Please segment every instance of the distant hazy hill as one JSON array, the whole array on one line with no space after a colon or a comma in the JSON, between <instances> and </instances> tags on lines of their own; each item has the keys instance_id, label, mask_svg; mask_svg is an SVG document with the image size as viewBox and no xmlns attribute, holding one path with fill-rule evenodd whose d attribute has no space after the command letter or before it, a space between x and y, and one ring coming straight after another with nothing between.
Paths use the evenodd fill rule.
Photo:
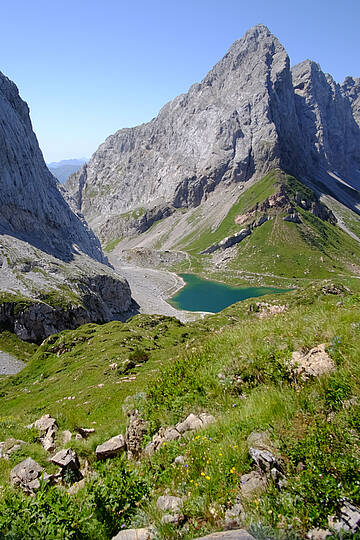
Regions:
<instances>
[{"instance_id":1,"label":"distant hazy hill","mask_svg":"<svg viewBox=\"0 0 360 540\"><path fill-rule=\"evenodd\" d=\"M82 158L80 159L72 159L64 160L57 162L48 163L47 165L52 174L62 183L66 181L70 175L76 172L80 169L83 164L87 162L87 158Z\"/></svg>"}]
</instances>

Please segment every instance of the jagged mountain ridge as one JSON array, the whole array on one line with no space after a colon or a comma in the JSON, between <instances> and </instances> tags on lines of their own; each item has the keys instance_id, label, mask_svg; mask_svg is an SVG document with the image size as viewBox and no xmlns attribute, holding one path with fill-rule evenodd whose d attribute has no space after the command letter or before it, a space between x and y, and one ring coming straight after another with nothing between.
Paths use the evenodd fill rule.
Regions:
<instances>
[{"instance_id":1,"label":"jagged mountain ridge","mask_svg":"<svg viewBox=\"0 0 360 540\"><path fill-rule=\"evenodd\" d=\"M350 103L352 107L354 117L358 125L360 126L360 78L346 77L342 85L342 89L349 99Z\"/></svg>"},{"instance_id":2,"label":"jagged mountain ridge","mask_svg":"<svg viewBox=\"0 0 360 540\"><path fill-rule=\"evenodd\" d=\"M123 215L141 208L140 233L155 221L173 212L175 208L198 206L216 187L237 184L262 177L268 170L278 167L303 179L312 179L322 175L328 170L334 170L355 187L360 186L360 130L352 113L349 85L341 87L329 76L323 74L317 64L308 61L291 69L289 58L284 48L265 26L259 24L233 44L227 53L200 83L192 86L187 94L181 95L163 107L158 116L150 122L134 128L120 130L106 140L80 172L70 178L66 185L90 223L103 239L122 237L124 229ZM125 227L125 231L136 229L136 222L134 227Z\"/></svg>"},{"instance_id":3,"label":"jagged mountain ridge","mask_svg":"<svg viewBox=\"0 0 360 540\"><path fill-rule=\"evenodd\" d=\"M101 322L121 317L130 307L131 295L128 283L110 267L101 249L100 243L82 216L75 208L75 203L64 188L55 179L46 166L31 124L28 105L20 98L17 86L0 72L0 300L0 329L9 329L25 340L40 341L51 333L91 321Z\"/></svg>"}]
</instances>

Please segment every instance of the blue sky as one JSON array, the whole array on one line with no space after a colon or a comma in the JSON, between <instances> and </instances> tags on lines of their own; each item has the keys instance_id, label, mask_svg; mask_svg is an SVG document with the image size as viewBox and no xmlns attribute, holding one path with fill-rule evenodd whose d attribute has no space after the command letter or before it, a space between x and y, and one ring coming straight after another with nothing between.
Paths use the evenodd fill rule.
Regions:
<instances>
[{"instance_id":1,"label":"blue sky","mask_svg":"<svg viewBox=\"0 0 360 540\"><path fill-rule=\"evenodd\" d=\"M21 96L29 103L34 129L47 162L91 155L105 138L118 129L149 121L165 103L201 79L226 52L232 42L241 37L247 29L260 22L267 25L285 46L293 65L307 58L315 60L340 83L346 75L360 76L360 47L359 42L360 0L301 0L148 0L1 0L0 70L18 85Z\"/></svg>"}]
</instances>

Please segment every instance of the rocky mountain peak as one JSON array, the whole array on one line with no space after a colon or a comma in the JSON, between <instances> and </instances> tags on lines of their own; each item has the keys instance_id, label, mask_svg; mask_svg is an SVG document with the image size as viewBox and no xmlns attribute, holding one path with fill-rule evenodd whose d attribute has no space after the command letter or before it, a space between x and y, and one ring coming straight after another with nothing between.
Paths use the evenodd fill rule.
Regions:
<instances>
[{"instance_id":1,"label":"rocky mountain peak","mask_svg":"<svg viewBox=\"0 0 360 540\"><path fill-rule=\"evenodd\" d=\"M349 98L344 94L351 91L342 88L314 62L307 60L291 69L288 55L278 39L263 25L257 25L232 44L228 51L200 83L193 84L187 93L180 95L163 107L156 118L150 122L134 128L120 130L105 141L82 170L70 179L67 186L90 223L102 238L121 237L124 229L120 223L132 212L141 210L142 222L153 224L151 216L166 216L157 210L196 207L206 200L210 193L224 187L260 178L270 170L277 167L302 178L314 178L322 171L334 170L353 179L358 174L360 155L360 131L354 119Z\"/></svg>"},{"instance_id":2,"label":"rocky mountain peak","mask_svg":"<svg viewBox=\"0 0 360 540\"><path fill-rule=\"evenodd\" d=\"M147 209L163 204L178 207L191 207L199 205L203 199L219 185L245 181L254 176L264 174L269 168L286 165L290 154L299 153L293 143L297 123L288 56L280 43L264 25L258 25L233 44L223 59L218 62L201 83L194 84L187 94L182 94L164 106L157 117L150 122L134 128L120 130L105 141L84 168L66 184L92 226L99 231L105 215L110 219L140 207Z\"/></svg>"},{"instance_id":3,"label":"rocky mountain peak","mask_svg":"<svg viewBox=\"0 0 360 540\"><path fill-rule=\"evenodd\" d=\"M349 99L345 96L340 85L334 81L331 75L323 73L319 64L310 60L307 60L292 67L292 75L297 111L304 145L307 149L307 153L313 174L321 168L328 170L334 170L347 177L356 179L358 165L360 161L360 132L354 118Z\"/></svg>"}]
</instances>

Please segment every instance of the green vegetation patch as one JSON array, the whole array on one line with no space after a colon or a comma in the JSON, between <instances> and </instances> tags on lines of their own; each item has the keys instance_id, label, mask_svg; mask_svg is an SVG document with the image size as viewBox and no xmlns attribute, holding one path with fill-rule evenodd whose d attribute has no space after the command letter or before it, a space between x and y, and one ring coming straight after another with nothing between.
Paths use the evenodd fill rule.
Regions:
<instances>
[{"instance_id":1,"label":"green vegetation patch","mask_svg":"<svg viewBox=\"0 0 360 540\"><path fill-rule=\"evenodd\" d=\"M14 334L8 331L4 331L0 333L0 350L8 353L23 361L28 361L30 357L34 354L38 346L32 343L25 342L20 339Z\"/></svg>"},{"instance_id":2,"label":"green vegetation patch","mask_svg":"<svg viewBox=\"0 0 360 540\"><path fill-rule=\"evenodd\" d=\"M27 538L41 529L50 538L110 538L122 528L155 525L159 538L193 539L210 531L223 529L224 514L239 494L242 475L256 469L249 455L246 439L254 431L267 431L288 482L280 489L269 480L265 491L243 502L246 515L243 525L259 537L286 538L289 531L296 538L304 538L312 527L327 527L327 516L337 513L345 498L356 505L360 504L359 476L360 454L360 367L358 349L360 334L360 294L349 290L340 282L322 281L280 296L270 295L260 300L285 307L282 313L260 317L261 309L251 300L233 305L220 313L187 325L169 317L138 315L127 323L113 322L103 325L90 324L49 337L37 350L25 369L19 374L0 381L1 402L0 441L11 435L25 441L25 445L0 465L0 482L6 484L10 468L30 454L50 472L45 452L37 442L35 430L26 430L25 425L47 412L56 417L61 430L95 426L95 433L86 440L72 440L70 444L83 459L87 459L95 473L75 495L68 494L71 481L63 487L44 486L33 499L7 487L2 488L0 496L0 534L13 538ZM166 444L151 458L144 458L138 463L127 460L126 456L99 464L95 463L95 446L110 437L125 431L126 413L134 407L148 423L147 442L159 428L172 425L189 414L205 411L214 415L217 421L205 429ZM289 362L293 351L306 352L323 342L337 370L320 378L301 382L292 377ZM177 525L161 522L162 515L156 508L157 497L167 492L172 495L184 497L183 520ZM183 455L183 463L173 463L178 455Z\"/></svg>"}]
</instances>

